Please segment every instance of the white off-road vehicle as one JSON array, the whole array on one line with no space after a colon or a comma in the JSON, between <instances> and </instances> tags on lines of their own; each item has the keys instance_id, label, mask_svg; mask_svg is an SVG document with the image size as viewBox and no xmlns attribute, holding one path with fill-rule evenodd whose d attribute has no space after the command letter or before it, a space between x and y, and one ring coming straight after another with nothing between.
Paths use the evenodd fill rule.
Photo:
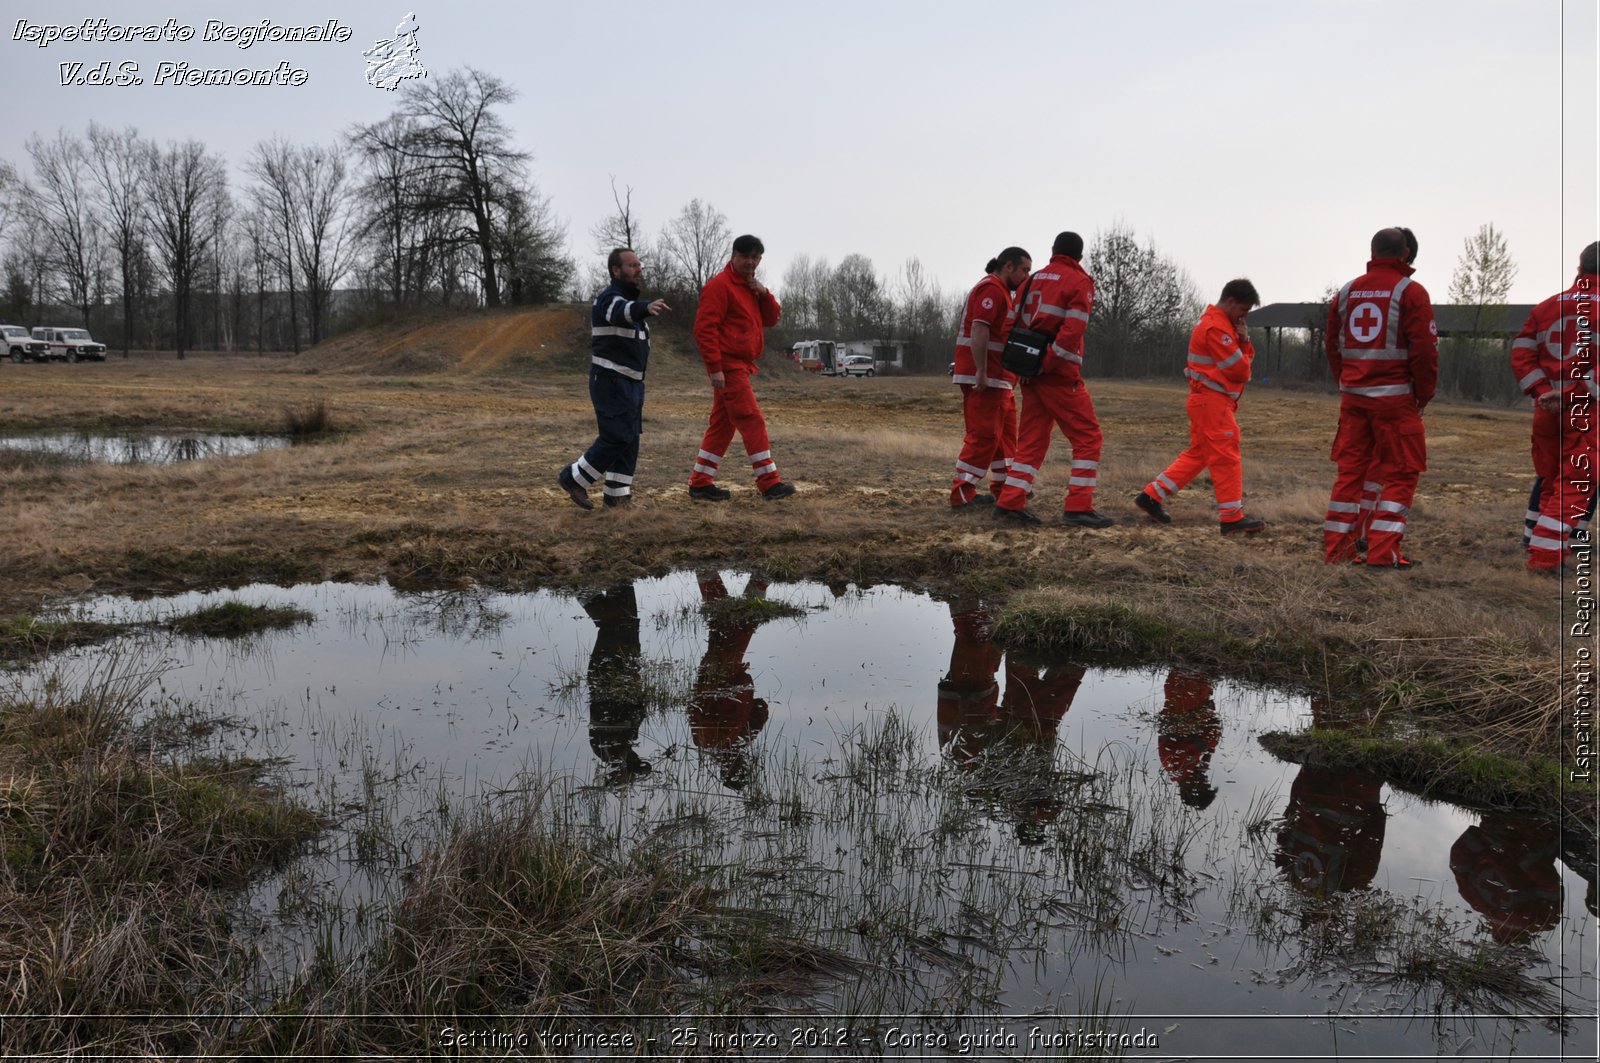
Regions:
<instances>
[{"instance_id":1,"label":"white off-road vehicle","mask_svg":"<svg viewBox=\"0 0 1600 1063\"><path fill-rule=\"evenodd\" d=\"M49 357L70 362L90 359L105 361L107 346L95 341L86 329L65 327L37 327L32 330L33 339L45 341L49 349Z\"/></svg>"},{"instance_id":2,"label":"white off-road vehicle","mask_svg":"<svg viewBox=\"0 0 1600 1063\"><path fill-rule=\"evenodd\" d=\"M48 343L36 339L22 326L6 324L0 326L0 354L7 356L14 362L20 363L26 361L45 361L49 356Z\"/></svg>"}]
</instances>

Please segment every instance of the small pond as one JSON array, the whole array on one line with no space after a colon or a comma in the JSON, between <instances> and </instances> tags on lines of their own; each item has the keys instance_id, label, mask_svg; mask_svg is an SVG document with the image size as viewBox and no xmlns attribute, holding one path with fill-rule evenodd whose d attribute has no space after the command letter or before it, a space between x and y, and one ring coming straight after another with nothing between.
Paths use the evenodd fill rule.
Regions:
<instances>
[{"instance_id":1,"label":"small pond","mask_svg":"<svg viewBox=\"0 0 1600 1063\"><path fill-rule=\"evenodd\" d=\"M900 969L895 994L865 1002L843 988L809 1007L877 1020L873 1049L880 1054L1044 1059L1067 1051L1032 1038L1043 1016L1084 1016L1146 1038L1127 1058L1554 1058L1595 1046L1596 934L1593 850L1538 823L1424 800L1362 776L1277 762L1258 743L1263 732L1304 727L1325 714L1317 700L1172 667L1112 668L1010 655L985 640L985 610L897 588L765 583L728 571L678 574L588 594L403 593L386 585L261 586L153 600L97 599L71 611L98 620L150 621L224 601L300 606L315 618L296 628L232 641L143 634L53 660L13 680L21 686L115 669L148 674L149 712L222 714L232 723L206 741L281 760L308 800L342 810L338 826L293 868L257 885L248 896L277 977L291 977L318 940L355 950L372 927L349 913L393 898L430 819L455 806L556 776L600 831L640 838L674 834L706 866L742 866L749 898L836 932L834 943ZM893 957L878 953L865 926L910 926ZM1506 990L1469 985L1453 973L1492 962ZM889 1028L946 1037L935 1052L891 1043ZM288 893L323 896L319 905L288 905ZM775 616L761 600L797 607L798 615Z\"/></svg>"},{"instance_id":2,"label":"small pond","mask_svg":"<svg viewBox=\"0 0 1600 1063\"><path fill-rule=\"evenodd\" d=\"M238 456L285 448L290 445L289 437L276 435L179 432L140 434L118 434L60 432L47 434L0 436L0 451L51 455L69 461L121 465L170 465L202 459Z\"/></svg>"}]
</instances>

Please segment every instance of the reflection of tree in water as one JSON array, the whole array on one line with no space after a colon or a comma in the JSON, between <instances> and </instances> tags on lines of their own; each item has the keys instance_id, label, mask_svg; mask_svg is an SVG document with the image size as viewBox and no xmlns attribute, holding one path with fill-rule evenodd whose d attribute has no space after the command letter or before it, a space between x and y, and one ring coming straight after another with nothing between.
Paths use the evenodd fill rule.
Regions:
<instances>
[{"instance_id":1,"label":"reflection of tree in water","mask_svg":"<svg viewBox=\"0 0 1600 1063\"><path fill-rule=\"evenodd\" d=\"M1070 707L1084 675L1084 668L1070 665L1031 666L1012 657L1006 659L1006 688L1002 699L996 678L1003 652L985 637L990 617L982 608L950 603L954 639L949 670L938 685L938 738L947 759L964 774L964 788L970 797L1015 823L1019 842L1035 845L1045 840L1047 825L1056 821L1066 806L1064 787L1083 779L1069 778L1055 769L1055 744L1060 723Z\"/></svg>"},{"instance_id":2,"label":"reflection of tree in water","mask_svg":"<svg viewBox=\"0 0 1600 1063\"><path fill-rule=\"evenodd\" d=\"M1160 761L1169 778L1178 786L1180 797L1184 803L1198 809L1204 809L1214 801L1217 791L1209 779L1210 760L1221 736L1221 724L1209 681L1200 673L1180 668L1173 668L1165 681L1163 708L1158 721L1158 753Z\"/></svg>"},{"instance_id":3,"label":"reflection of tree in water","mask_svg":"<svg viewBox=\"0 0 1600 1063\"><path fill-rule=\"evenodd\" d=\"M634 749L647 708L641 674L641 650L638 606L632 583L592 595L581 603L597 627L596 640L589 659L587 676L590 714L589 742L597 757L612 769L612 781L624 780L652 770Z\"/></svg>"},{"instance_id":4,"label":"reflection of tree in water","mask_svg":"<svg viewBox=\"0 0 1600 1063\"><path fill-rule=\"evenodd\" d=\"M15 437L0 439L0 449L51 454L71 461L114 464L163 466L211 458L249 454L286 445L286 440L279 437L196 433L177 435L136 435L114 436L80 432L67 434Z\"/></svg>"},{"instance_id":5,"label":"reflection of tree in water","mask_svg":"<svg viewBox=\"0 0 1600 1063\"><path fill-rule=\"evenodd\" d=\"M407 593L400 598L406 620L413 625L449 638L471 640L496 637L510 619L509 613L492 605L493 592L479 587L414 591Z\"/></svg>"},{"instance_id":6,"label":"reflection of tree in water","mask_svg":"<svg viewBox=\"0 0 1600 1063\"><path fill-rule=\"evenodd\" d=\"M768 702L756 696L754 682L745 659L753 634L770 616L739 615L731 610L703 609L708 617L708 639L688 708L691 735L696 747L707 753L716 764L723 784L733 790L741 790L749 783L754 769L749 747L768 719ZM719 575L714 573L697 577L704 608L731 598ZM764 598L767 584L753 578L746 587L744 598Z\"/></svg>"}]
</instances>

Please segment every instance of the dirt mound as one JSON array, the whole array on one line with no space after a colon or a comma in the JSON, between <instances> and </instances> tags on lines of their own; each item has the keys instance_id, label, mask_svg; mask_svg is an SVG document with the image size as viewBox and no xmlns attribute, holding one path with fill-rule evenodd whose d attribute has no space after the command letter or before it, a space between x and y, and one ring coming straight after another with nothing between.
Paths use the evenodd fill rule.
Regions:
<instances>
[{"instance_id":1,"label":"dirt mound","mask_svg":"<svg viewBox=\"0 0 1600 1063\"><path fill-rule=\"evenodd\" d=\"M564 304L524 309L472 311L433 319L371 328L337 337L305 352L297 361L321 371L401 375L453 373L480 375L528 366L565 365L588 360L588 306Z\"/></svg>"}]
</instances>

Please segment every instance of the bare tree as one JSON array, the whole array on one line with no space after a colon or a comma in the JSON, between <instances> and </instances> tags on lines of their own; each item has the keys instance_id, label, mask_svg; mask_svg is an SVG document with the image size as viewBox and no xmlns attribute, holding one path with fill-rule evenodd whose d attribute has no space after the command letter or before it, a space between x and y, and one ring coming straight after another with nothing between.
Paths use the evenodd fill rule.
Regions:
<instances>
[{"instance_id":1,"label":"bare tree","mask_svg":"<svg viewBox=\"0 0 1600 1063\"><path fill-rule=\"evenodd\" d=\"M147 154L147 216L159 264L172 291L177 358L183 359L192 339L192 300L197 271L202 268L217 232L214 220L220 202L228 197L226 172L219 157L208 154L201 143L192 140L181 144L173 142L164 150L152 147Z\"/></svg>"},{"instance_id":2,"label":"bare tree","mask_svg":"<svg viewBox=\"0 0 1600 1063\"><path fill-rule=\"evenodd\" d=\"M963 301L959 295L947 296L935 280L930 277L918 258L912 257L905 262L895 288L895 303L894 314L896 337L907 341L914 367L930 368L945 361L959 327Z\"/></svg>"},{"instance_id":3,"label":"bare tree","mask_svg":"<svg viewBox=\"0 0 1600 1063\"><path fill-rule=\"evenodd\" d=\"M546 199L531 187L522 189L507 199L501 222L497 229L499 241L498 255L504 267L503 273L509 302L516 304L547 302L556 299L570 282L574 265L564 254L565 236L564 227L556 219Z\"/></svg>"},{"instance_id":4,"label":"bare tree","mask_svg":"<svg viewBox=\"0 0 1600 1063\"><path fill-rule=\"evenodd\" d=\"M27 186L21 201L30 221L41 231L52 272L60 279L66 302L80 311L85 328L89 327L101 251L99 221L95 214L91 186L85 176L89 168L84 143L62 131L51 142L34 135L27 145L38 186Z\"/></svg>"},{"instance_id":5,"label":"bare tree","mask_svg":"<svg viewBox=\"0 0 1600 1063\"><path fill-rule=\"evenodd\" d=\"M333 289L351 267L355 245L351 237L350 210L345 159L341 147L308 146L293 152L291 159L291 190L296 203L293 245L295 258L306 284L311 345L320 342L326 326L329 300Z\"/></svg>"},{"instance_id":6,"label":"bare tree","mask_svg":"<svg viewBox=\"0 0 1600 1063\"><path fill-rule=\"evenodd\" d=\"M1131 228L1119 221L1108 232L1097 233L1087 255L1087 268L1095 283L1095 307L1089 326L1090 341L1116 373L1139 375L1172 370L1186 351L1187 331L1201 307L1193 282L1183 270L1159 253L1152 241L1141 246Z\"/></svg>"},{"instance_id":7,"label":"bare tree","mask_svg":"<svg viewBox=\"0 0 1600 1063\"><path fill-rule=\"evenodd\" d=\"M258 142L244 168L257 182L251 191L251 199L267 221L265 250L288 286L291 347L296 354L300 352L298 321L298 296L295 269L295 232L298 227L298 205L295 193L295 149L281 138L275 137L269 141Z\"/></svg>"},{"instance_id":8,"label":"bare tree","mask_svg":"<svg viewBox=\"0 0 1600 1063\"><path fill-rule=\"evenodd\" d=\"M607 256L611 250L620 247L631 248L643 258L647 250L642 221L632 208L631 202L633 190L632 186L625 186L624 191L618 192L616 177L612 174L610 181L616 211L595 224L591 229L596 255Z\"/></svg>"},{"instance_id":9,"label":"bare tree","mask_svg":"<svg viewBox=\"0 0 1600 1063\"><path fill-rule=\"evenodd\" d=\"M658 246L677 298L679 312L691 315L695 312L700 291L728 260L732 239L726 217L709 204L695 197L664 227Z\"/></svg>"},{"instance_id":10,"label":"bare tree","mask_svg":"<svg viewBox=\"0 0 1600 1063\"><path fill-rule=\"evenodd\" d=\"M417 208L451 213L457 217L456 236L476 248L480 265L479 277L485 302L492 307L501 303L496 257L496 226L507 199L518 190L529 155L510 147L510 132L496 109L517 99L516 91L496 77L470 68L450 72L436 80L409 82L404 102L392 117L412 124L411 132L396 145L415 166L440 180L432 183ZM357 137L365 136L371 127L358 128Z\"/></svg>"},{"instance_id":11,"label":"bare tree","mask_svg":"<svg viewBox=\"0 0 1600 1063\"><path fill-rule=\"evenodd\" d=\"M892 313L883 282L878 277L870 259L861 254L849 254L834 269L827 288L840 327L846 334L843 339L874 338L888 338L887 329Z\"/></svg>"},{"instance_id":12,"label":"bare tree","mask_svg":"<svg viewBox=\"0 0 1600 1063\"><path fill-rule=\"evenodd\" d=\"M436 172L417 166L409 156L406 145L418 135L415 122L396 115L352 132L350 139L361 161L363 175L358 188L362 208L359 235L368 245L375 272L382 277L394 307L420 301L427 285L429 273L451 239L442 213L419 211L419 203L440 197L444 182Z\"/></svg>"},{"instance_id":13,"label":"bare tree","mask_svg":"<svg viewBox=\"0 0 1600 1063\"><path fill-rule=\"evenodd\" d=\"M129 356L135 324L135 266L145 239L145 191L142 183L149 146L142 141L133 126L118 132L91 122L88 132L89 149L88 160L98 208L108 243L117 256L119 293L122 305L122 348L124 359Z\"/></svg>"}]
</instances>

